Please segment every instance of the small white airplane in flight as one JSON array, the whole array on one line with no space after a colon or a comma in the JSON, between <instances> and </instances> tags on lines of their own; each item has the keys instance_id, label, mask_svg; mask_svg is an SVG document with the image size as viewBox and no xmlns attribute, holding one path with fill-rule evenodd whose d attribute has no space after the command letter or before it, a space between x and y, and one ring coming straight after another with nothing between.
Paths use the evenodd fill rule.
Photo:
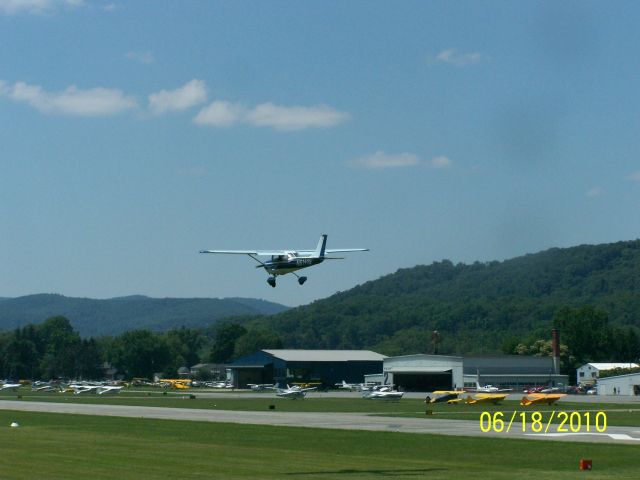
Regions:
<instances>
[{"instance_id":1,"label":"small white airplane in flight","mask_svg":"<svg viewBox=\"0 0 640 480\"><path fill-rule=\"evenodd\" d=\"M319 264L328 259L342 259L342 257L329 257L324 254L364 251L370 250L366 248L338 249L326 249L327 234L322 234L315 250L201 250L200 253L223 254L241 254L248 255L260 264L255 268L264 268L270 275L266 282L274 288L276 285L276 276L292 273L297 277L300 285L304 284L307 279L305 276L298 276L295 271L315 265ZM261 261L256 257L261 256L271 256L270 260Z\"/></svg>"}]
</instances>

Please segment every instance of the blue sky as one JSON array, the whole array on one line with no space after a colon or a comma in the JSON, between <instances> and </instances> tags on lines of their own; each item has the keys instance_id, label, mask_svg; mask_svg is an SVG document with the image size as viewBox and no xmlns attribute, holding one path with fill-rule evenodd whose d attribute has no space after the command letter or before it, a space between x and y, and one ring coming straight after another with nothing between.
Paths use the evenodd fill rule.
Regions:
<instances>
[{"instance_id":1,"label":"blue sky","mask_svg":"<svg viewBox=\"0 0 640 480\"><path fill-rule=\"evenodd\" d=\"M131 2L79 0L0 0L0 297L46 292L98 298L137 294L159 297L256 297L291 305L304 304L403 268L444 259L460 262L500 260L549 248L637 239L640 199L639 4L635 2L361 2ZM275 290L249 258L198 255L198 249L313 249L321 232L329 234L329 248L368 247L372 250L306 270L309 281L301 288L292 276L280 277Z\"/></svg>"}]
</instances>

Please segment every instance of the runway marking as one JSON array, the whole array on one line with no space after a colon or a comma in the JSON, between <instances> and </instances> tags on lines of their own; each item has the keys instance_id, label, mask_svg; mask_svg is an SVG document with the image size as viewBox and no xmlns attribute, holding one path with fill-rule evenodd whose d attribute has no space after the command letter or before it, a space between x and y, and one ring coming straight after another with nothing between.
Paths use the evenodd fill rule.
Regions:
<instances>
[{"instance_id":1,"label":"runway marking","mask_svg":"<svg viewBox=\"0 0 640 480\"><path fill-rule=\"evenodd\" d=\"M581 436L607 436L614 440L633 441L639 441L640 443L640 438L631 437L630 435L626 434L605 433L585 432L570 432L566 433L535 433L525 434L526 436L537 437L558 437Z\"/></svg>"}]
</instances>

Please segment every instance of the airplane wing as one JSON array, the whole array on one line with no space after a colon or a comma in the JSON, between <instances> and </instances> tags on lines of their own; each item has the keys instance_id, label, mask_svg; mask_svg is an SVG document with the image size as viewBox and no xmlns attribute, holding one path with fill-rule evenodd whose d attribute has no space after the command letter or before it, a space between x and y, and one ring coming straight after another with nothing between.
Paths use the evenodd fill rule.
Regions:
<instances>
[{"instance_id":1,"label":"airplane wing","mask_svg":"<svg viewBox=\"0 0 640 480\"><path fill-rule=\"evenodd\" d=\"M269 251L265 250L200 250L199 254L200 253L219 254L240 254L262 256L272 256L283 255L287 253L282 250L273 250Z\"/></svg>"},{"instance_id":2,"label":"airplane wing","mask_svg":"<svg viewBox=\"0 0 640 480\"><path fill-rule=\"evenodd\" d=\"M367 248L355 248L351 249L325 249L325 254L339 253L344 252L352 252L365 251L369 251L369 249ZM296 250L296 253L306 255L315 253L315 250Z\"/></svg>"}]
</instances>

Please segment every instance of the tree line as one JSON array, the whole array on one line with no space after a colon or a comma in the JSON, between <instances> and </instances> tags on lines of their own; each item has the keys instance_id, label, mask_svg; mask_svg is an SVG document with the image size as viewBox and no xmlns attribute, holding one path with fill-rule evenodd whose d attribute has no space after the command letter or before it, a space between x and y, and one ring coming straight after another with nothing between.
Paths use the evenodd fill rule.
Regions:
<instances>
[{"instance_id":1,"label":"tree line","mask_svg":"<svg viewBox=\"0 0 640 480\"><path fill-rule=\"evenodd\" d=\"M282 348L282 341L276 333L258 328L248 328L232 322L224 322L206 329L198 329L182 327L160 333L147 330L132 330L117 336L82 339L68 319L62 316L56 316L36 325L29 325L0 333L0 378L15 379L74 379L83 380L104 378L107 366L115 368L118 374L126 378L153 378L153 374L162 372L165 376L175 377L180 367L191 367L199 363L225 363L235 358L265 348Z\"/></svg>"}]
</instances>

